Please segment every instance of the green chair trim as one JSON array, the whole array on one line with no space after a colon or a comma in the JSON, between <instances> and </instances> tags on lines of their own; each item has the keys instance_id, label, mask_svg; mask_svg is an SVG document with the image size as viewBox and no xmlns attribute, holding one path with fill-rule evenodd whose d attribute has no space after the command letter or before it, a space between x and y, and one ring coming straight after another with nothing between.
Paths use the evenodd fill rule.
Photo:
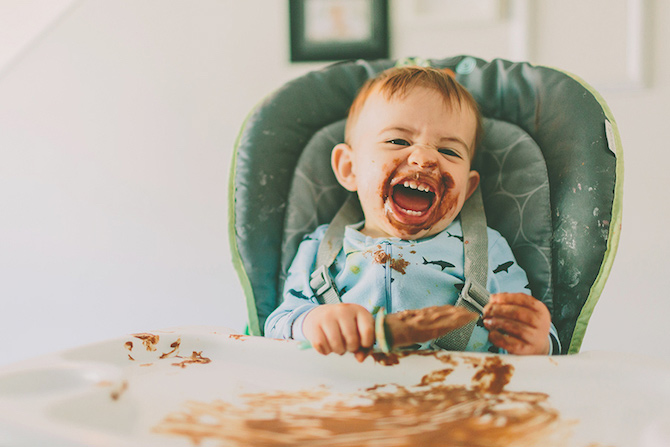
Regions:
<instances>
[{"instance_id":1,"label":"green chair trim","mask_svg":"<svg viewBox=\"0 0 670 447\"><path fill-rule=\"evenodd\" d=\"M579 352L586 332L587 326L603 290L610 273L618 248L620 237L622 221L624 165L623 148L618 126L608 105L602 96L588 83L583 79L572 73L552 67L546 67L564 73L579 83L590 92L601 106L605 115L611 126L613 141L608 141L611 150L616 154L616 174L613 205L612 210L612 217L608 233L607 246L600 269L591 288L587 299L578 317L567 354L574 354Z\"/></svg>"},{"instance_id":2,"label":"green chair trim","mask_svg":"<svg viewBox=\"0 0 670 447\"><path fill-rule=\"evenodd\" d=\"M236 232L235 191L237 169L236 171L238 153L238 149L243 134L250 118L260 105L255 106L246 117L237 136L234 144L233 155L229 173L228 196L228 229L229 243L233 265L238 275L247 304L248 322L245 332L250 335L262 336L258 314L258 312L251 283L244 266L237 243Z\"/></svg>"}]
</instances>

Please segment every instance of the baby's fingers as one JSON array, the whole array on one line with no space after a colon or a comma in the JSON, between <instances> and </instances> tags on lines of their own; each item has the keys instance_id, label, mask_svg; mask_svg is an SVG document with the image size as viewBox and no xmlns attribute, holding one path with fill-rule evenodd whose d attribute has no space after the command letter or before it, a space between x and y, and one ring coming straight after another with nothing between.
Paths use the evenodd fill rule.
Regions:
<instances>
[{"instance_id":1,"label":"baby's fingers","mask_svg":"<svg viewBox=\"0 0 670 447\"><path fill-rule=\"evenodd\" d=\"M533 327L518 321L504 318L491 317L484 319L484 325L491 333L495 332L499 335L504 335L504 339L508 343L518 344L517 343L531 344L535 337L537 332ZM515 340L509 340L509 338L513 338Z\"/></svg>"},{"instance_id":2,"label":"baby's fingers","mask_svg":"<svg viewBox=\"0 0 670 447\"><path fill-rule=\"evenodd\" d=\"M518 355L531 354L535 353L533 345L529 344L518 338L510 334L497 330L491 330L489 333L489 340L492 344L501 348L512 354Z\"/></svg>"},{"instance_id":3,"label":"baby's fingers","mask_svg":"<svg viewBox=\"0 0 670 447\"><path fill-rule=\"evenodd\" d=\"M538 315L521 306L504 304L495 304L486 309L483 315L485 321L494 319L498 321L507 320L511 322L516 322L516 327L520 324L528 326L537 327L539 324L539 320Z\"/></svg>"},{"instance_id":4,"label":"baby's fingers","mask_svg":"<svg viewBox=\"0 0 670 447\"><path fill-rule=\"evenodd\" d=\"M529 295L518 293L513 294L509 293L493 294L490 300L484 309L483 315L485 319L495 317L505 319L514 320L536 328L544 328L550 324L551 317L545 304Z\"/></svg>"},{"instance_id":5,"label":"baby's fingers","mask_svg":"<svg viewBox=\"0 0 670 447\"><path fill-rule=\"evenodd\" d=\"M361 348L353 354L358 362L363 362L372 351L372 349L370 348Z\"/></svg>"},{"instance_id":6,"label":"baby's fingers","mask_svg":"<svg viewBox=\"0 0 670 447\"><path fill-rule=\"evenodd\" d=\"M360 336L360 346L364 348L371 348L375 341L375 323L374 318L372 314L366 311L367 312L361 312L358 314L356 319L358 331Z\"/></svg>"},{"instance_id":7,"label":"baby's fingers","mask_svg":"<svg viewBox=\"0 0 670 447\"><path fill-rule=\"evenodd\" d=\"M356 320L360 341L360 345L354 353L355 357L359 362L363 362L371 352L375 340L374 323L374 318L369 312L359 313Z\"/></svg>"},{"instance_id":8,"label":"baby's fingers","mask_svg":"<svg viewBox=\"0 0 670 447\"><path fill-rule=\"evenodd\" d=\"M485 327L489 330L489 340L495 345L504 349L513 354L540 354L548 352L548 338L551 322L551 316L545 304L529 295L521 293L502 293L492 295L489 302L485 307L483 313Z\"/></svg>"},{"instance_id":9,"label":"baby's fingers","mask_svg":"<svg viewBox=\"0 0 670 447\"><path fill-rule=\"evenodd\" d=\"M369 312L364 310L357 312L353 315L353 319L347 318L340 320L340 327L346 351L357 353L361 352L361 348L371 348L374 343L374 319ZM360 354L356 356L360 361L366 357L361 359Z\"/></svg>"},{"instance_id":10,"label":"baby's fingers","mask_svg":"<svg viewBox=\"0 0 670 447\"><path fill-rule=\"evenodd\" d=\"M359 335L359 331L357 321L356 319L342 319L339 323L342 342L342 349L335 350L333 351L339 354L344 354L344 352L355 352L361 347L361 339Z\"/></svg>"},{"instance_id":11,"label":"baby's fingers","mask_svg":"<svg viewBox=\"0 0 670 447\"><path fill-rule=\"evenodd\" d=\"M314 334L311 339L310 342L312 346L315 350L321 354L326 355L331 353L332 349L329 344L328 339L321 327L316 327L314 330Z\"/></svg>"},{"instance_id":12,"label":"baby's fingers","mask_svg":"<svg viewBox=\"0 0 670 447\"><path fill-rule=\"evenodd\" d=\"M326 321L320 326L326 338L326 344L330 351L324 353L328 354L332 352L341 355L347 351L347 343L348 345L347 337L344 332L348 330L337 321Z\"/></svg>"}]
</instances>

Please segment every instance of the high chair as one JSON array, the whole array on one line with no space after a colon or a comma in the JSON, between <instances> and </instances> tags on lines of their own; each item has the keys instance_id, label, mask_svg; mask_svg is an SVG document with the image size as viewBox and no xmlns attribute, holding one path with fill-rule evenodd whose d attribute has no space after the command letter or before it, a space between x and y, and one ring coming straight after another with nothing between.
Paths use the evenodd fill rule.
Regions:
<instances>
[{"instance_id":1,"label":"high chair","mask_svg":"<svg viewBox=\"0 0 670 447\"><path fill-rule=\"evenodd\" d=\"M520 266L527 272L533 296L546 303L560 336L563 354L578 353L591 315L601 293L616 254L621 224L623 161L621 140L612 114L602 97L581 78L558 69L497 59L488 62L468 55L436 60L363 60L338 63L295 79L265 98L248 116L236 141L229 186L229 234L233 260L247 299L249 334L262 336L265 319L280 303L283 280L303 236L321 224L330 223L350 194L338 184L330 165L331 148L342 141L348 109L359 88L369 78L397 64L415 64L452 69L457 80L471 92L481 108L485 133L473 168L481 173L480 187L487 223L506 237Z\"/></svg>"}]
</instances>

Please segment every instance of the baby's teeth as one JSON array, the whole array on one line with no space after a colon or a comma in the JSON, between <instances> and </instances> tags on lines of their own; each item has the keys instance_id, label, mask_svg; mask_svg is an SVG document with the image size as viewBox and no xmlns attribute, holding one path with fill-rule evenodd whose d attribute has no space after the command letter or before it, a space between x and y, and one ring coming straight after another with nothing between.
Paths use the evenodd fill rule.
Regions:
<instances>
[{"instance_id":1,"label":"baby's teeth","mask_svg":"<svg viewBox=\"0 0 670 447\"><path fill-rule=\"evenodd\" d=\"M404 187L413 189L418 190L424 192L429 192L430 188L426 185L422 184L418 184L415 182L406 180L403 184Z\"/></svg>"}]
</instances>

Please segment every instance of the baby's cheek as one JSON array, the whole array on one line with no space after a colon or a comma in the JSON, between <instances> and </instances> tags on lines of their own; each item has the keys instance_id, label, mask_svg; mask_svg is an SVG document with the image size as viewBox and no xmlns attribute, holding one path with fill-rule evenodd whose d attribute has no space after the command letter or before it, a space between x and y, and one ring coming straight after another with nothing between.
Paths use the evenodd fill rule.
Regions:
<instances>
[{"instance_id":1,"label":"baby's cheek","mask_svg":"<svg viewBox=\"0 0 670 447\"><path fill-rule=\"evenodd\" d=\"M455 183L453 177L448 173L444 173L441 180L442 182L442 190L444 195L441 199L439 206L439 210L437 214L438 217L442 217L446 216L449 212L455 209L458 203L459 196L458 191L454 190Z\"/></svg>"}]
</instances>

